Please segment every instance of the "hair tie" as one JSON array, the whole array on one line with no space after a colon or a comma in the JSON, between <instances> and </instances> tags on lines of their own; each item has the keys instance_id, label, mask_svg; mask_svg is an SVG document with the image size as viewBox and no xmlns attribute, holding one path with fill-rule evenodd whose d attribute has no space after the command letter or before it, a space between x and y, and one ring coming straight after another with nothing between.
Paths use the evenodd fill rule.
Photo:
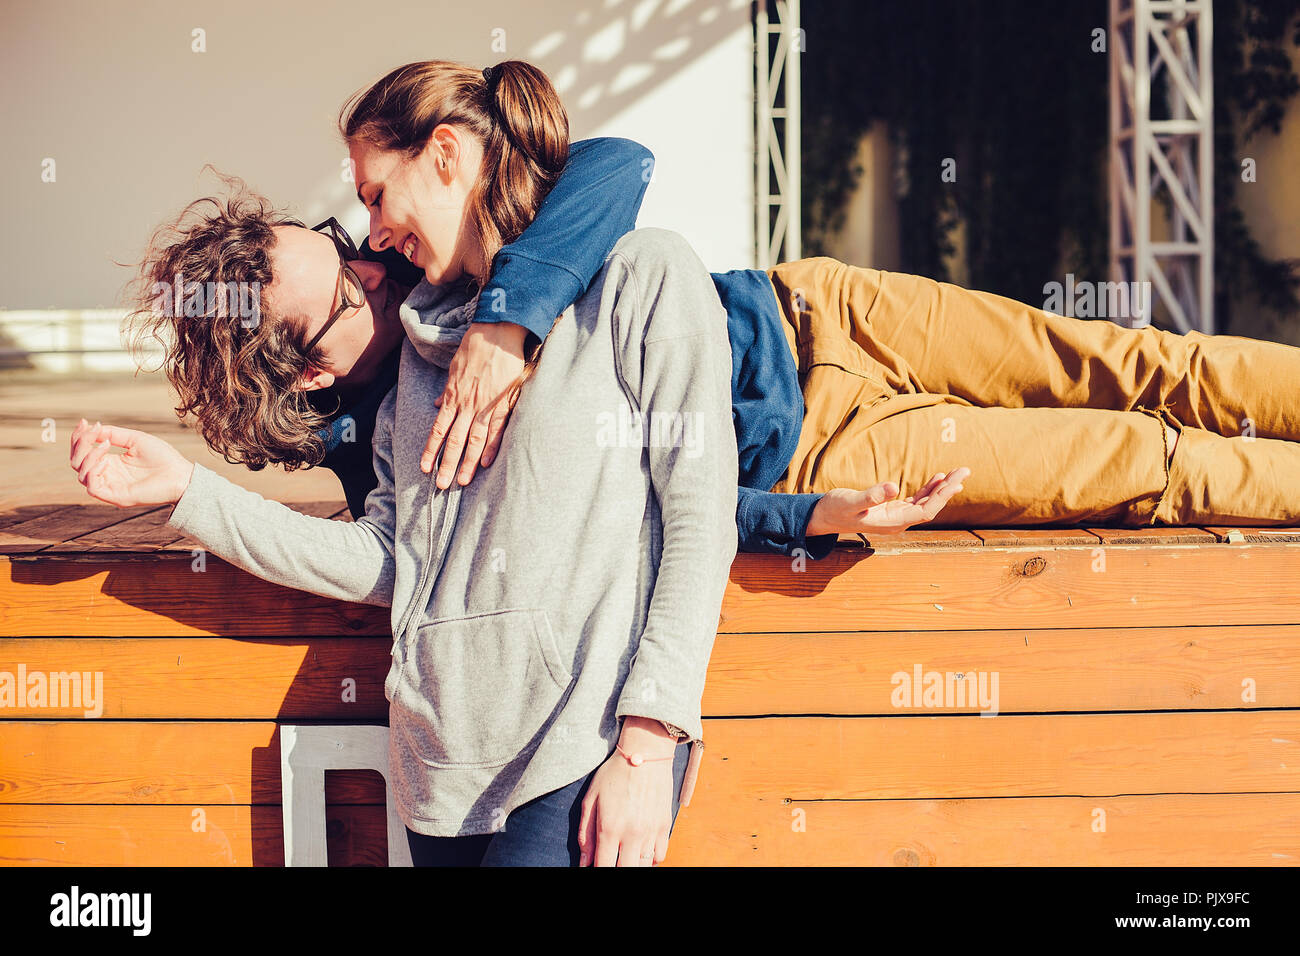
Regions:
<instances>
[{"instance_id":1,"label":"hair tie","mask_svg":"<svg viewBox=\"0 0 1300 956\"><path fill-rule=\"evenodd\" d=\"M499 129L506 142L527 156L532 155L529 150L521 149L515 140L509 127L497 106L495 82L500 79L500 64L483 68L482 73L487 84L488 108L495 127Z\"/></svg>"}]
</instances>

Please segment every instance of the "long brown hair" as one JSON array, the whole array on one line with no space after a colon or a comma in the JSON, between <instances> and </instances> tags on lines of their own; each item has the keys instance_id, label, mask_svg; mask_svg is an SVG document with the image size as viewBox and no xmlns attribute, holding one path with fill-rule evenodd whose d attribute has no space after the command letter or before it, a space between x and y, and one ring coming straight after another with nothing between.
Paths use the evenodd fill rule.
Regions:
<instances>
[{"instance_id":1,"label":"long brown hair","mask_svg":"<svg viewBox=\"0 0 1300 956\"><path fill-rule=\"evenodd\" d=\"M514 241L534 218L540 203L559 178L569 155L569 128L567 114L551 82L539 68L521 60L508 60L488 68L488 72L450 61L434 60L405 64L349 98L340 111L339 128L345 140L361 142L414 157L424 149L437 125L461 125L482 141L483 155L480 175L468 202L468 215L482 243L484 268L490 271L490 262L502 246ZM476 276L481 288L489 275Z\"/></svg>"}]
</instances>

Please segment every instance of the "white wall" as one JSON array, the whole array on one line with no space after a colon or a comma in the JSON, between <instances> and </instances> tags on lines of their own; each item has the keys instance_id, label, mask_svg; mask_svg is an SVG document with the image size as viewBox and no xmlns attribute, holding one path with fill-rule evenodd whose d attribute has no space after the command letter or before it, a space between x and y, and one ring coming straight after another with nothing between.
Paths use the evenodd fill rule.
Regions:
<instances>
[{"instance_id":1,"label":"white wall","mask_svg":"<svg viewBox=\"0 0 1300 956\"><path fill-rule=\"evenodd\" d=\"M83 309L116 306L130 271L113 263L137 260L151 229L191 200L216 189L216 180L199 172L205 162L237 175L308 222L337 214L360 240L366 219L340 169L345 152L336 130L337 110L350 93L403 62L443 57L482 66L512 57L531 60L547 71L564 98L574 140L596 135L627 135L650 147L658 161L639 224L676 229L690 240L713 271L754 265L752 32L749 0L476 0L401 0L365 6L332 0L240 0L103 2L99 0L5 0L0 27L0 91L5 127L0 163L0 309ZM205 30L206 52L192 52L192 30ZM54 159L56 181L41 182L44 159Z\"/></svg>"}]
</instances>

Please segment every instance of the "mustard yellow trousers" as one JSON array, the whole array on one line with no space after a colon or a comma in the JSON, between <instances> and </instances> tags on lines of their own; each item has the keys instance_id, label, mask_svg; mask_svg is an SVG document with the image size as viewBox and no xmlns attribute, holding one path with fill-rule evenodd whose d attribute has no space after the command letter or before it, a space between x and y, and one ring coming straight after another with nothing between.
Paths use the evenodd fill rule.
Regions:
<instances>
[{"instance_id":1,"label":"mustard yellow trousers","mask_svg":"<svg viewBox=\"0 0 1300 956\"><path fill-rule=\"evenodd\" d=\"M802 432L789 469L772 491L803 493L897 481L905 498L936 473L969 466L971 473L933 525L990 526L1094 521L1129 526L1156 524L1300 524L1300 348L1236 336L1124 328L1107 319L1077 319L1057 315L1008 298L917 276L856 267L823 257L784 263L767 271L786 320L787 339L797 362L806 409ZM1165 421L1179 433L1171 462Z\"/></svg>"}]
</instances>

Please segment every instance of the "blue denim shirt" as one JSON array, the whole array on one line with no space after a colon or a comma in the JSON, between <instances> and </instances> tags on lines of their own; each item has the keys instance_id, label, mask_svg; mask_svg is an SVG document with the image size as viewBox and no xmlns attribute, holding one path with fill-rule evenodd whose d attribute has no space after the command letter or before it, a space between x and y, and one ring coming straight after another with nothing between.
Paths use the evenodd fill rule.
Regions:
<instances>
[{"instance_id":1,"label":"blue denim shirt","mask_svg":"<svg viewBox=\"0 0 1300 956\"><path fill-rule=\"evenodd\" d=\"M623 138L604 137L573 142L565 169L540 206L535 219L515 241L503 247L493 259L491 275L480 296L474 322L514 322L529 330L528 342L543 341L557 317L586 290L618 240L633 228L653 167L653 155L640 144ZM774 290L766 274L756 269L712 274L727 315L733 359L732 389L733 417L739 453L739 483L736 518L739 550L791 554L800 548L812 558L823 558L835 544L837 534L805 537L807 525L820 494L775 494L769 491L789 466L801 429L804 409L797 367L788 347ZM377 483L370 455L376 409L396 381L399 347L388 357L372 386L319 433L327 448L323 464L339 475L352 516L363 514L365 497ZM423 273L392 250L374 254L366 242L362 254L385 263L394 279L414 287ZM336 402L331 389L308 393L313 405L327 414Z\"/></svg>"}]
</instances>

